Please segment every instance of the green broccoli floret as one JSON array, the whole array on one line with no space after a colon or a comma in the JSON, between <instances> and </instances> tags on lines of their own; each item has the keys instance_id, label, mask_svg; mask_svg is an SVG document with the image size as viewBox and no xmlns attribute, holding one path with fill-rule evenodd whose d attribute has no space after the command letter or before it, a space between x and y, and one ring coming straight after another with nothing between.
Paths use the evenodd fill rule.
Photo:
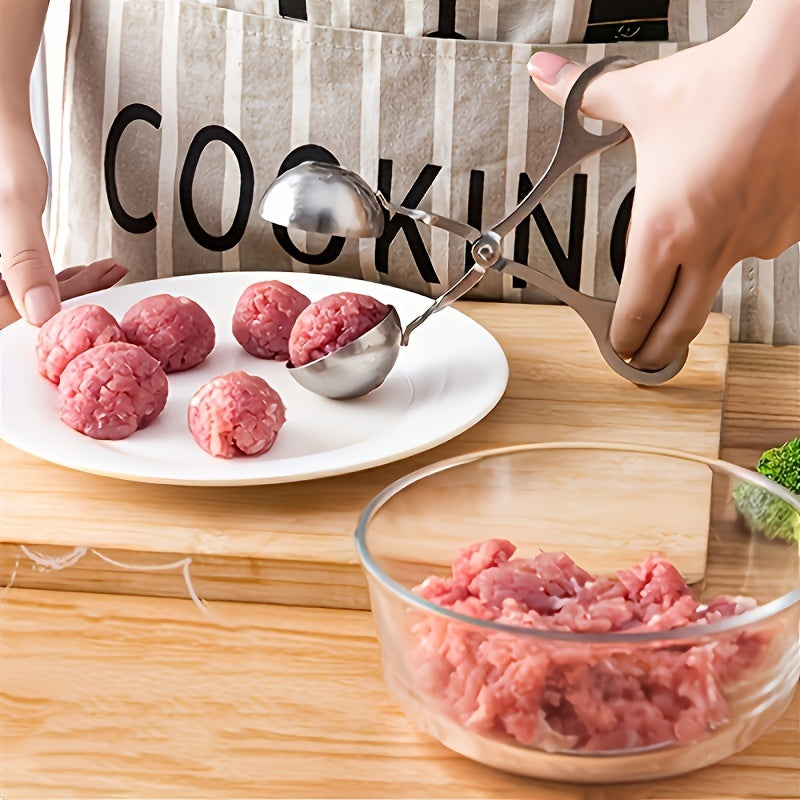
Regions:
<instances>
[{"instance_id":1,"label":"green broccoli floret","mask_svg":"<svg viewBox=\"0 0 800 800\"><path fill-rule=\"evenodd\" d=\"M753 530L759 531L770 538L777 538L789 541L800 541L800 514L784 500L755 485L743 483L734 488L733 499L739 512Z\"/></svg>"},{"instance_id":2,"label":"green broccoli floret","mask_svg":"<svg viewBox=\"0 0 800 800\"><path fill-rule=\"evenodd\" d=\"M758 530L770 538L779 538L791 542L800 541L800 514L783 499L776 497L760 487L743 483L734 488L733 498L739 512L753 530ZM800 438L796 438L780 446L766 451L761 457L757 466L759 473L783 486L793 493L800 495Z\"/></svg>"},{"instance_id":3,"label":"green broccoli floret","mask_svg":"<svg viewBox=\"0 0 800 800\"><path fill-rule=\"evenodd\" d=\"M759 473L780 484L795 494L800 494L800 437L789 441L778 447L767 450L762 455L756 468Z\"/></svg>"}]
</instances>

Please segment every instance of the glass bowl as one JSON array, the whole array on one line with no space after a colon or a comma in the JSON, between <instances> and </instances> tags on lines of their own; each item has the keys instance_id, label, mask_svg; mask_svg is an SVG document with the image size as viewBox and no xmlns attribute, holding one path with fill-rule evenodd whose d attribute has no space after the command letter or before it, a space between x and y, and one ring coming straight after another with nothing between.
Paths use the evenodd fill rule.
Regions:
<instances>
[{"instance_id":1,"label":"glass bowl","mask_svg":"<svg viewBox=\"0 0 800 800\"><path fill-rule=\"evenodd\" d=\"M727 463L678 452L616 444L544 443L479 452L436 463L400 479L378 494L361 514L356 533L357 550L367 578L386 680L395 697L420 727L457 753L494 767L534 777L575 782L612 782L654 779L699 769L746 747L780 717L789 704L800 674L800 556L797 542L782 538L800 531L800 504L795 496L760 475ZM607 605L582 614L571 598L602 591ZM461 557L455 579L450 567L463 549L488 540L507 540L517 547L513 557L529 561L508 562L511 546L493 541ZM594 578L552 555L542 555L533 567L529 560L542 553L564 553Z\"/></svg>"}]
</instances>

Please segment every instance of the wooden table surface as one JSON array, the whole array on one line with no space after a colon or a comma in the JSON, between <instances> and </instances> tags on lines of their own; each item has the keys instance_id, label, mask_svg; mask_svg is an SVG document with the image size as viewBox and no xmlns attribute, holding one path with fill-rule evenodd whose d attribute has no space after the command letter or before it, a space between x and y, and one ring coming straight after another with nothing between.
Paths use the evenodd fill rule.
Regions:
<instances>
[{"instance_id":1,"label":"wooden table surface","mask_svg":"<svg viewBox=\"0 0 800 800\"><path fill-rule=\"evenodd\" d=\"M778 724L746 750L714 766L683 777L646 784L585 787L528 780L491 770L455 755L417 731L392 700L381 678L378 647L370 614L362 610L212 601L210 617L203 616L190 600L13 587L0 598L0 794L1 798L96 797L304 797L453 797L573 799L800 797L800 711L797 698ZM722 427L721 457L750 467L763 449L800 432L800 349L732 345Z\"/></svg>"}]
</instances>

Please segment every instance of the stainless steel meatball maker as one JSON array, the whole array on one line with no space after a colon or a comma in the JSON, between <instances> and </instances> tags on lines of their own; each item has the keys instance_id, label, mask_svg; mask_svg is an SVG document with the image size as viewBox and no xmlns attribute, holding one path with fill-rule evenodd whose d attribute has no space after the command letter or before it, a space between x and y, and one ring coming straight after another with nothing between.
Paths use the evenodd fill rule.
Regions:
<instances>
[{"instance_id":1,"label":"stainless steel meatball maker","mask_svg":"<svg viewBox=\"0 0 800 800\"><path fill-rule=\"evenodd\" d=\"M394 307L383 321L344 347L303 366L287 365L294 379L311 391L330 398L343 399L364 395L381 385L395 364L401 347L407 344L411 333L434 313L452 304L478 284L489 269L507 272L548 293L574 309L589 328L605 361L617 374L638 385L656 386L674 377L685 364L687 353L658 371L645 371L632 366L615 353L608 337L615 303L584 294L539 270L502 257L501 240L532 212L552 186L573 166L628 139L629 133L623 126L605 135L590 134L580 122L579 111L584 92L591 79L608 70L629 66L631 61L614 55L591 65L580 75L569 93L563 109L560 136L554 155L544 174L518 206L492 228L483 232L467 224L418 209L410 209L393 204L379 192L374 192L360 176L341 167L308 161L285 172L268 187L259 205L259 213L268 222L309 232L358 238L377 238L383 233L384 209L454 233L470 242L474 265L403 330Z\"/></svg>"}]
</instances>

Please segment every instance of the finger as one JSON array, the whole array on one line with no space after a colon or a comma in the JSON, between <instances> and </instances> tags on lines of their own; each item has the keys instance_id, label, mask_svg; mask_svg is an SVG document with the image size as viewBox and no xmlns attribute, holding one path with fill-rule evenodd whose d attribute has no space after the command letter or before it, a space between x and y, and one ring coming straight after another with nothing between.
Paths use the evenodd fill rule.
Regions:
<instances>
[{"instance_id":1,"label":"finger","mask_svg":"<svg viewBox=\"0 0 800 800\"><path fill-rule=\"evenodd\" d=\"M0 269L12 301L21 315L34 325L41 325L60 309L60 302L57 285L40 219L34 212L22 205L12 205L2 209L2 238L0 242Z\"/></svg>"},{"instance_id":2,"label":"finger","mask_svg":"<svg viewBox=\"0 0 800 800\"><path fill-rule=\"evenodd\" d=\"M4 281L0 280L0 329L19 319L20 315L14 305Z\"/></svg>"},{"instance_id":3,"label":"finger","mask_svg":"<svg viewBox=\"0 0 800 800\"><path fill-rule=\"evenodd\" d=\"M709 278L718 272L704 269L680 267L675 286L661 315L652 328L645 342L635 354L631 362L633 366L646 370L656 370L666 366L683 355L690 343L701 330L710 312L721 282Z\"/></svg>"},{"instance_id":4,"label":"finger","mask_svg":"<svg viewBox=\"0 0 800 800\"><path fill-rule=\"evenodd\" d=\"M634 197L624 268L610 330L610 341L616 352L623 358L629 358L639 350L666 306L674 288L681 258L680 235L675 225L669 223L669 214L643 208L645 201L638 200L645 194L637 193Z\"/></svg>"},{"instance_id":5,"label":"finger","mask_svg":"<svg viewBox=\"0 0 800 800\"><path fill-rule=\"evenodd\" d=\"M120 281L127 273L127 268L117 263L115 259L108 258L83 267L73 267L59 273L57 277L61 299L64 300L108 288Z\"/></svg>"},{"instance_id":6,"label":"finger","mask_svg":"<svg viewBox=\"0 0 800 800\"><path fill-rule=\"evenodd\" d=\"M74 266L61 271L56 276L61 300L67 300L82 295L108 288L119 282L128 272L127 268L117 263L115 259L105 259L86 266ZM19 319L20 315L14 305L7 287L4 281L0 279L0 329Z\"/></svg>"},{"instance_id":7,"label":"finger","mask_svg":"<svg viewBox=\"0 0 800 800\"><path fill-rule=\"evenodd\" d=\"M580 110L588 116L625 124L631 94L630 87L637 66L624 69L614 69L600 75L591 81L585 90ZM559 106L563 107L569 92L577 79L588 65L575 63L550 52L540 51L533 54L528 63L528 70L534 82L542 93Z\"/></svg>"}]
</instances>

